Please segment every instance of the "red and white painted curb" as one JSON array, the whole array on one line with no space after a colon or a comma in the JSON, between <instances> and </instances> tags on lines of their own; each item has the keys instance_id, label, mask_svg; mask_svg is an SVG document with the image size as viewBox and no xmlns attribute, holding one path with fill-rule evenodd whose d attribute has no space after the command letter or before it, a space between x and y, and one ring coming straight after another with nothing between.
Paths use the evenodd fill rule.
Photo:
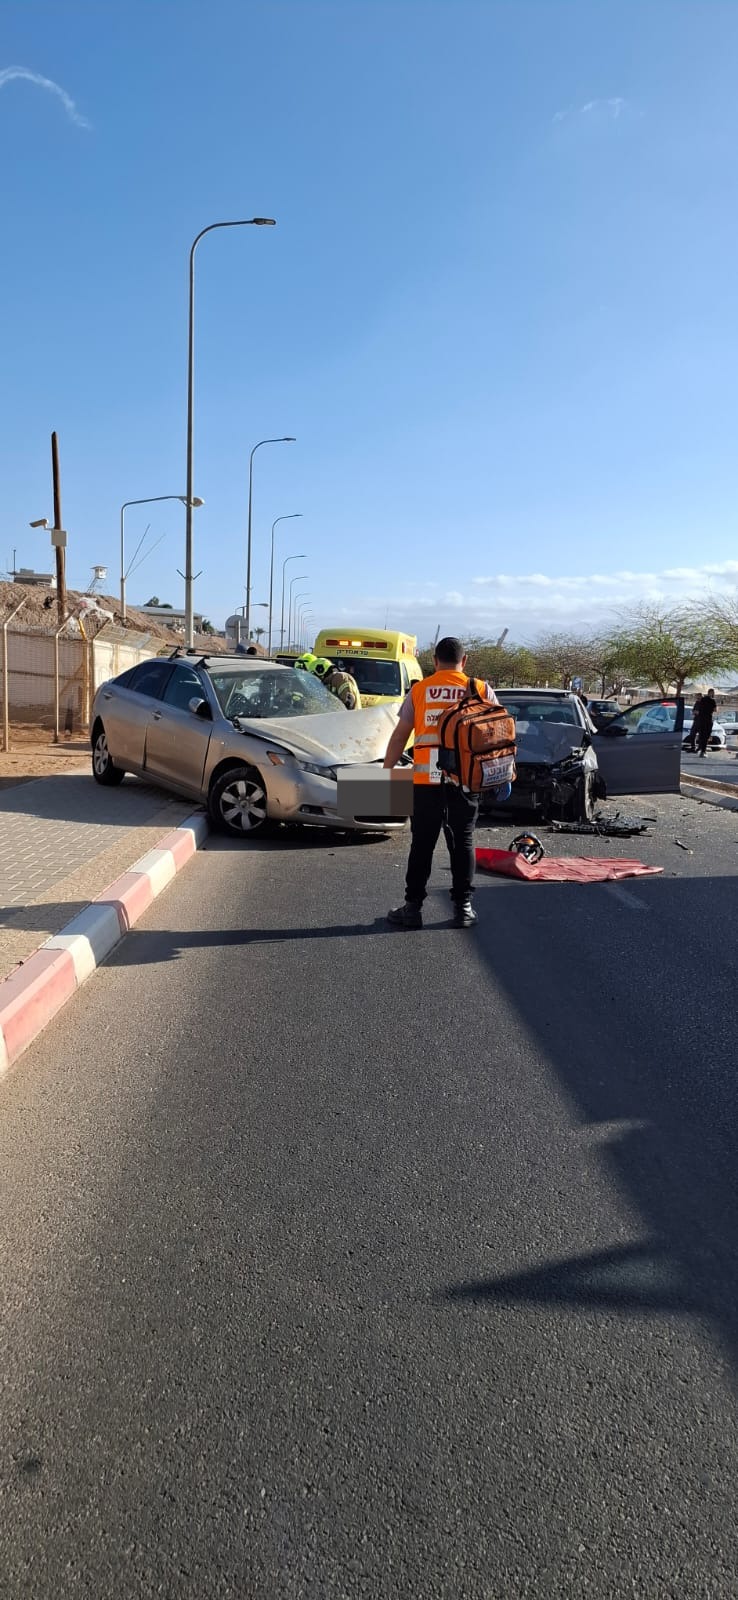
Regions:
<instances>
[{"instance_id":1,"label":"red and white painted curb","mask_svg":"<svg viewBox=\"0 0 738 1600\"><path fill-rule=\"evenodd\" d=\"M103 961L204 842L210 828L205 814L194 814L169 833L57 934L48 939L35 953L0 984L0 1076L18 1059L51 1019Z\"/></svg>"}]
</instances>

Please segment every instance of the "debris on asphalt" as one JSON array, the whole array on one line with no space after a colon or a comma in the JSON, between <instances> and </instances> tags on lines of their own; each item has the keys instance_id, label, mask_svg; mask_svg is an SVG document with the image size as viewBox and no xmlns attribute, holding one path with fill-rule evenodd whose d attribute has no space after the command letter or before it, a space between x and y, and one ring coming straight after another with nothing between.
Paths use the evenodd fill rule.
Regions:
<instances>
[{"instance_id":1,"label":"debris on asphalt","mask_svg":"<svg viewBox=\"0 0 738 1600\"><path fill-rule=\"evenodd\" d=\"M685 844L679 839L675 837L675 844L680 848L687 853L692 854L693 852L691 848Z\"/></svg>"},{"instance_id":2,"label":"debris on asphalt","mask_svg":"<svg viewBox=\"0 0 738 1600\"><path fill-rule=\"evenodd\" d=\"M553 832L591 835L601 837L627 837L648 833L648 825L657 821L657 817L647 816L638 818L622 816L618 811L613 817L607 817L598 812L592 821L567 822L552 820L550 825Z\"/></svg>"}]
</instances>

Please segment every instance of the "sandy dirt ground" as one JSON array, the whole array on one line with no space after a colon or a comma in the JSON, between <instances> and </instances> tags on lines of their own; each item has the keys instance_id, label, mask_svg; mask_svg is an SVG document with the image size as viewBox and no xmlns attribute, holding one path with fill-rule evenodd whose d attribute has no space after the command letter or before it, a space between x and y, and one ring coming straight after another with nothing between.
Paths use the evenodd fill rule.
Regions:
<instances>
[{"instance_id":1,"label":"sandy dirt ground","mask_svg":"<svg viewBox=\"0 0 738 1600\"><path fill-rule=\"evenodd\" d=\"M48 735L39 739L38 730L34 730L33 737L24 737L24 730L11 729L11 747L9 752L0 751L0 790L22 783L34 778L80 769L90 763L89 743L83 736L76 736L70 740L62 739L58 745L53 743Z\"/></svg>"}]
</instances>

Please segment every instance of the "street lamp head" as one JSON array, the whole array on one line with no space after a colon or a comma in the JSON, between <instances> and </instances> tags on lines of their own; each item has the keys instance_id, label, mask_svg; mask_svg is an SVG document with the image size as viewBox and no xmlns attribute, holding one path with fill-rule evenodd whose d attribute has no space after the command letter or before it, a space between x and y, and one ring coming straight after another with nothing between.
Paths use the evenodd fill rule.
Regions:
<instances>
[{"instance_id":1,"label":"street lamp head","mask_svg":"<svg viewBox=\"0 0 738 1600\"><path fill-rule=\"evenodd\" d=\"M193 496L190 502L192 507L197 508L203 506L204 501L201 497ZM186 507L188 503L187 496L179 496L180 501Z\"/></svg>"},{"instance_id":2,"label":"street lamp head","mask_svg":"<svg viewBox=\"0 0 738 1600\"><path fill-rule=\"evenodd\" d=\"M263 226L276 226L276 220L262 217L255 217L251 219L252 225Z\"/></svg>"},{"instance_id":3,"label":"street lamp head","mask_svg":"<svg viewBox=\"0 0 738 1600\"><path fill-rule=\"evenodd\" d=\"M296 438L293 436L284 436L280 442L296 442Z\"/></svg>"},{"instance_id":4,"label":"street lamp head","mask_svg":"<svg viewBox=\"0 0 738 1600\"><path fill-rule=\"evenodd\" d=\"M33 529L42 528L48 528L48 518L45 518L30 522L29 526Z\"/></svg>"}]
</instances>

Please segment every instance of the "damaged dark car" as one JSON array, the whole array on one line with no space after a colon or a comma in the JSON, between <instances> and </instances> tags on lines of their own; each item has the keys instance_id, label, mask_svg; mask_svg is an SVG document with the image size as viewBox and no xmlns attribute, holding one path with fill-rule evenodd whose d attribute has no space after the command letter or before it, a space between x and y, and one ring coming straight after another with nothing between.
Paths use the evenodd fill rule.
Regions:
<instances>
[{"instance_id":1,"label":"damaged dark car","mask_svg":"<svg viewBox=\"0 0 738 1600\"><path fill-rule=\"evenodd\" d=\"M545 690L500 690L497 697L515 718L517 743L516 778L506 809L533 812L540 820L587 821L592 820L598 800L605 798L606 791L593 746L594 728L579 698L570 692Z\"/></svg>"},{"instance_id":2,"label":"damaged dark car","mask_svg":"<svg viewBox=\"0 0 738 1600\"><path fill-rule=\"evenodd\" d=\"M564 690L498 688L498 698L516 719L517 747L517 775L509 800L495 809L530 811L542 821L590 822L598 800L621 795L679 793L684 700L680 695L668 700L647 700L613 716L598 730L578 695Z\"/></svg>"}]
</instances>

